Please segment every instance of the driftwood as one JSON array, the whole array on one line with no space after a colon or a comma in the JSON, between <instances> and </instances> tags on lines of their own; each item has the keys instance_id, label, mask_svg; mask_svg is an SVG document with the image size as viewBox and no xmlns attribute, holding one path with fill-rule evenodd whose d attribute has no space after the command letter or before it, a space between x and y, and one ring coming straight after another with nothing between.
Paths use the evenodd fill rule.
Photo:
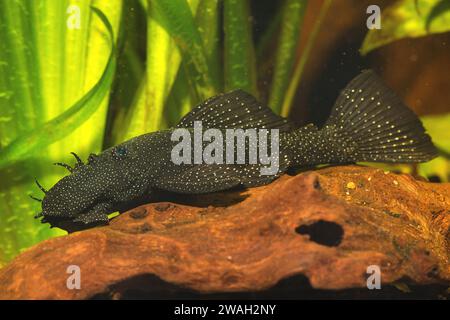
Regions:
<instances>
[{"instance_id":1,"label":"driftwood","mask_svg":"<svg viewBox=\"0 0 450 320\"><path fill-rule=\"evenodd\" d=\"M368 292L384 292L394 284L405 291L405 282L419 291L437 287L441 296L450 282L450 184L435 184L416 179L409 175L395 174L378 169L356 166L342 166L304 172L294 176L285 175L269 185L252 189L185 198L179 197L169 202L154 203L138 207L112 220L109 226L95 228L48 240L29 249L0 271L0 299L46 299L206 297L263 297L280 298L339 297L339 292L347 292L346 297L367 297ZM382 290L367 290L367 268L372 265L380 266ZM79 266L81 289L69 290L66 285L68 277L67 268L71 265Z\"/></svg>"}]
</instances>

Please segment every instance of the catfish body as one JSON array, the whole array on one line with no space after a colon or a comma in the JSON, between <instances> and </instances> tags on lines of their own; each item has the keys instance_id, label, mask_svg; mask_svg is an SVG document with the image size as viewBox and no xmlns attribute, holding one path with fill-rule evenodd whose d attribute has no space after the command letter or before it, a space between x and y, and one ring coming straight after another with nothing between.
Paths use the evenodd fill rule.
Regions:
<instances>
[{"instance_id":1,"label":"catfish body","mask_svg":"<svg viewBox=\"0 0 450 320\"><path fill-rule=\"evenodd\" d=\"M48 191L42 188L45 194L42 204L42 212L35 217L43 217L41 221L66 230L70 232L96 225L109 223L108 214L113 213L135 199L151 196L155 189L181 193L207 193L229 189L237 186L252 187L270 183L291 167L307 166L330 163L337 164L362 161L403 163L428 161L436 156L436 150L417 116L401 102L399 98L371 71L364 71L349 83L339 96L326 124L320 129L311 124L298 129L290 121L274 114L268 107L264 106L248 93L238 90L211 98L195 108L182 119L176 128L141 135L104 151L98 155L91 155L85 164L79 159L74 169L65 165L71 172ZM279 171L272 175L261 175L261 164L175 164L170 157L176 143L171 139L173 131L179 128L192 129L195 121L202 121L205 129L214 128L223 131L231 128L250 129L279 129Z\"/></svg>"}]
</instances>

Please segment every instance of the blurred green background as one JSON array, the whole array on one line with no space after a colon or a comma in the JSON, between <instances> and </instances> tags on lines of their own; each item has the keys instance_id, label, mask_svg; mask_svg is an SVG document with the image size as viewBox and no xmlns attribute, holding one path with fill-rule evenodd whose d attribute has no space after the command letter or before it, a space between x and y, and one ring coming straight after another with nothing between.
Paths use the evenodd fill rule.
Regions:
<instances>
[{"instance_id":1,"label":"blurred green background","mask_svg":"<svg viewBox=\"0 0 450 320\"><path fill-rule=\"evenodd\" d=\"M35 176L48 189L66 173L62 169L51 165L56 162L72 162L69 152L77 152L82 158L137 135L172 126L196 104L217 93L242 88L268 104L274 111L302 124L312 121L319 124L325 120L337 94L358 71L365 68L374 68L422 118L442 156L424 165L382 166L387 169L424 175L433 181L448 182L450 170L448 156L450 152L449 58L450 0L361 1L303 0L64 0L0 0L0 267L23 250L40 241L65 232L41 224L32 217L39 211L39 203L32 201L27 195L41 196L33 181ZM380 30L367 30L366 21L370 15L365 11L370 4L378 4L382 10Z\"/></svg>"}]
</instances>

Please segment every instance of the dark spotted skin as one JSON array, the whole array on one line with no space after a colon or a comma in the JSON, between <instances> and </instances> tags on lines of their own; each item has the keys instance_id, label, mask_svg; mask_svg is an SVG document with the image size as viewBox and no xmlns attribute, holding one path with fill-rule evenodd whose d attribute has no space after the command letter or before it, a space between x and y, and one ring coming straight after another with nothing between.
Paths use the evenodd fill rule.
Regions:
<instances>
[{"instance_id":1,"label":"dark spotted skin","mask_svg":"<svg viewBox=\"0 0 450 320\"><path fill-rule=\"evenodd\" d=\"M108 214L116 211L122 204L150 194L156 177L164 170L164 165L170 158L170 149L168 153L169 159L160 156L168 154L163 150L171 148L169 144L163 142L170 141L170 132L163 131L140 136L114 147L106 150L98 155L91 155L87 163L76 166L71 174L62 179L46 193L42 203L44 217L43 221L59 227L62 222L67 230L67 221L73 222L75 230L77 225L81 226L108 222Z\"/></svg>"},{"instance_id":2,"label":"dark spotted skin","mask_svg":"<svg viewBox=\"0 0 450 320\"><path fill-rule=\"evenodd\" d=\"M107 223L109 214L119 210L122 206L139 198L151 198L152 192L155 188L182 193L190 193L199 194L227 189L238 185L242 182L246 187L251 186L253 181L260 177L260 165L208 165L208 173L203 174L205 165L177 165L172 162L170 156L172 148L177 142L173 142L170 138L173 130L165 130L136 137L117 146L106 150L98 155L91 155L87 163L76 166L72 173L62 179L46 193L42 203L42 207L44 214L43 222L48 222L53 226L76 230L85 226ZM278 176L262 177L272 180Z\"/></svg>"},{"instance_id":3,"label":"dark spotted skin","mask_svg":"<svg viewBox=\"0 0 450 320\"><path fill-rule=\"evenodd\" d=\"M420 162L429 160L436 156L436 150L417 117L369 70L354 79L341 93L326 125L320 130L312 124L298 129L291 122L274 114L249 94L239 90L209 99L194 109L180 121L177 127L192 129L193 121L203 121L205 128L217 128L221 130L228 128L263 128L280 130L279 171L277 175L265 176L260 175L261 165L211 164L176 165L171 160L171 150L177 142L171 142L172 129L141 135L96 155L91 155L85 164L80 159L73 169L64 164L60 164L71 170L71 174L63 178L49 190L41 189L46 192L42 204L42 212L36 216L42 218L42 222L71 232L100 224L107 224L109 214L119 210L139 198L151 199L155 189L188 194L206 193L229 189L236 186L253 187L269 183L292 167L316 165L326 163L345 163L361 161L394 162Z\"/></svg>"}]
</instances>

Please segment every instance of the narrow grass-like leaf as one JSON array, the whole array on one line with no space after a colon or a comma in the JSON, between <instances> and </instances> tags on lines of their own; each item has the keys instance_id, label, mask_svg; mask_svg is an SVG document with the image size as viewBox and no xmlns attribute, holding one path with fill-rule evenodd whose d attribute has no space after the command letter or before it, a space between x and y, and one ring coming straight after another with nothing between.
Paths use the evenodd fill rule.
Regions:
<instances>
[{"instance_id":1,"label":"narrow grass-like leaf","mask_svg":"<svg viewBox=\"0 0 450 320\"><path fill-rule=\"evenodd\" d=\"M252 27L249 0L224 0L224 64L225 90L228 91L235 89L242 89L258 97L255 56L252 33Z\"/></svg>"},{"instance_id":2,"label":"narrow grass-like leaf","mask_svg":"<svg viewBox=\"0 0 450 320\"><path fill-rule=\"evenodd\" d=\"M40 150L45 147L63 138L71 133L93 115L107 94L112 83L115 70L114 39L112 27L107 19L101 11L96 8L92 8L105 24L108 30L113 47L104 72L98 83L83 97L74 105L62 114L54 119L25 133L13 141L7 146L0 151L0 169L16 161L22 160L32 155L36 150Z\"/></svg>"},{"instance_id":3,"label":"narrow grass-like leaf","mask_svg":"<svg viewBox=\"0 0 450 320\"><path fill-rule=\"evenodd\" d=\"M114 143L118 143L141 134L158 130L166 126L166 119L164 119L165 108L168 97L180 68L181 56L178 46L167 29L162 26L157 18L158 14L152 0L145 1L147 12L147 61L145 78L143 78L138 90L135 100L126 116L126 118L115 127L117 137ZM194 12L198 9L199 0L190 0L188 9Z\"/></svg>"},{"instance_id":4,"label":"narrow grass-like leaf","mask_svg":"<svg viewBox=\"0 0 450 320\"><path fill-rule=\"evenodd\" d=\"M322 5L318 16L316 20L311 33L308 38L306 45L301 55L300 59L293 72L292 80L289 84L284 101L283 102L281 113L282 116L287 117L291 109L294 98L302 76L304 69L309 58L310 54L322 25L322 23L328 11L331 4L332 0L324 0Z\"/></svg>"},{"instance_id":5,"label":"narrow grass-like leaf","mask_svg":"<svg viewBox=\"0 0 450 320\"><path fill-rule=\"evenodd\" d=\"M117 143L146 132L152 132L161 128L164 106L169 92L178 70L181 59L180 55L174 42L164 28L163 28L153 19L153 6L149 2L147 17L147 61L145 78L143 78L131 109L127 115L125 122L120 124L122 135Z\"/></svg>"},{"instance_id":6,"label":"narrow grass-like leaf","mask_svg":"<svg viewBox=\"0 0 450 320\"><path fill-rule=\"evenodd\" d=\"M296 51L299 43L300 27L302 23L307 4L307 0L287 0L284 5L283 9L282 18L283 23L281 29L281 33L279 39L271 87L269 102L269 106L277 113L281 113L282 106L286 93L296 58Z\"/></svg>"},{"instance_id":7,"label":"narrow grass-like leaf","mask_svg":"<svg viewBox=\"0 0 450 320\"><path fill-rule=\"evenodd\" d=\"M192 107L198 102L196 93L192 91L192 87L189 82L189 79L187 75L187 69L182 65L180 69L167 101L165 112L165 118L167 122L167 126L171 127L175 126L184 115L191 110Z\"/></svg>"},{"instance_id":8,"label":"narrow grass-like leaf","mask_svg":"<svg viewBox=\"0 0 450 320\"><path fill-rule=\"evenodd\" d=\"M223 78L218 75L222 75L222 66L220 54L220 31L219 0L201 0L198 7L195 20L204 43L205 52L211 69L213 70L212 75L218 77L214 82L218 84L218 91L222 91L223 86L222 82ZM187 73L188 69L182 66L179 71L175 82L173 86L166 105L165 114L168 126L174 126L180 119L183 116L192 109L192 107L199 103L198 96L192 91Z\"/></svg>"},{"instance_id":9,"label":"narrow grass-like leaf","mask_svg":"<svg viewBox=\"0 0 450 320\"><path fill-rule=\"evenodd\" d=\"M123 15L123 19L119 35L118 44L117 69L113 87L111 91L111 100L109 104L107 126L105 129L105 137L103 145L103 149L109 148L122 140L122 136L126 128L124 128L125 118L132 108L140 84L145 75L145 62L144 55L146 34L141 31L145 28L147 19L146 15L146 11L142 6L140 0L128 0L124 2L123 11L128 13Z\"/></svg>"},{"instance_id":10,"label":"narrow grass-like leaf","mask_svg":"<svg viewBox=\"0 0 450 320\"><path fill-rule=\"evenodd\" d=\"M173 0L169 1L161 0L150 0L149 4L153 6L155 20L162 25L175 41L182 54L183 60L188 70L188 75L190 83L192 84L200 99L205 99L213 95L217 87L217 83L213 80L218 78L213 73L214 71L210 67L207 59L203 42L199 31L195 23L194 16L186 0Z\"/></svg>"},{"instance_id":11,"label":"narrow grass-like leaf","mask_svg":"<svg viewBox=\"0 0 450 320\"><path fill-rule=\"evenodd\" d=\"M438 0L415 1L407 0L401 0L395 2L384 10L381 15L382 28L378 30L376 29L370 30L367 34L360 50L361 54L365 55L373 50L397 40L405 38L412 38L424 36L434 33L440 33L450 31L450 10L448 10L448 1Z\"/></svg>"},{"instance_id":12,"label":"narrow grass-like leaf","mask_svg":"<svg viewBox=\"0 0 450 320\"><path fill-rule=\"evenodd\" d=\"M256 58L259 62L266 54L266 52L278 31L280 30L281 20L283 16L283 10L278 10L274 16L270 21L268 26L258 41L255 49L256 53Z\"/></svg>"},{"instance_id":13,"label":"narrow grass-like leaf","mask_svg":"<svg viewBox=\"0 0 450 320\"><path fill-rule=\"evenodd\" d=\"M220 22L219 0L201 0L195 19L199 31L201 36L209 66L211 69L211 77L213 77L213 83L217 85L219 92L223 86L223 79L220 75L222 74L222 66L220 54L220 41L221 33L219 21Z\"/></svg>"},{"instance_id":14,"label":"narrow grass-like leaf","mask_svg":"<svg viewBox=\"0 0 450 320\"><path fill-rule=\"evenodd\" d=\"M443 155L450 153L450 132L448 129L450 122L450 113L445 115L441 115L425 116L421 118L424 125L438 149L442 150L444 154L428 163L420 164L418 167L420 174L424 176L438 176L443 182L450 181L450 160Z\"/></svg>"},{"instance_id":15,"label":"narrow grass-like leaf","mask_svg":"<svg viewBox=\"0 0 450 320\"><path fill-rule=\"evenodd\" d=\"M436 19L442 16L445 12L450 11L450 0L442 0L434 6L431 10L429 14L426 19L426 29L429 33L431 23Z\"/></svg>"},{"instance_id":16,"label":"narrow grass-like leaf","mask_svg":"<svg viewBox=\"0 0 450 320\"><path fill-rule=\"evenodd\" d=\"M28 0L18 1L0 0L0 137L1 153L20 137L53 120L64 113L97 84L107 65L111 48L111 40L104 24L90 7L93 3L104 12L113 26L115 35L120 20L122 0ZM0 266L25 248L48 237L63 234L62 230L52 229L32 218L40 206L27 196L32 193L39 197L39 191L32 178L37 177L48 188L61 178L63 171L51 165L52 162L66 161L70 151L75 151L83 156L90 152L98 152L102 144L108 99L105 97L96 110L88 119L65 137L50 146L44 144L32 155L27 154L22 157L13 156L14 162L8 161L9 165L0 170L0 218L2 227L0 231ZM41 134L50 136L53 140L53 134L51 128ZM76 117L83 118L80 114L88 110L76 112Z\"/></svg>"}]
</instances>

